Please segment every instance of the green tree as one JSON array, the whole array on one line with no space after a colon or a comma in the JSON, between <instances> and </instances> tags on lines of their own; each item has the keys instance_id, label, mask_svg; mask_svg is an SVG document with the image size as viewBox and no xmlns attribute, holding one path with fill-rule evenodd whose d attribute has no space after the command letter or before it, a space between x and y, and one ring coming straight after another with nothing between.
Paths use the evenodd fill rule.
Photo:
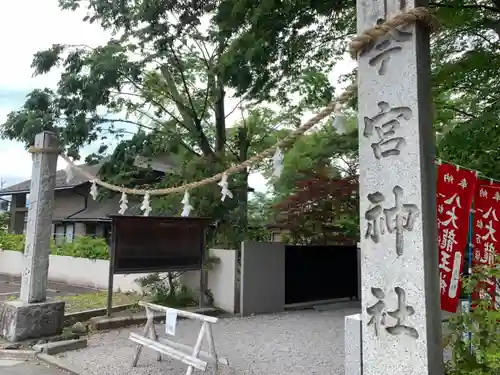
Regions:
<instances>
[{"instance_id":1,"label":"green tree","mask_svg":"<svg viewBox=\"0 0 500 375\"><path fill-rule=\"evenodd\" d=\"M498 74L500 63L500 0L442 0L429 2L429 7L434 10L441 24L441 30L432 37L432 75L435 116L434 126L438 135L438 151L440 157L480 171L491 177L500 177L500 154L495 146L500 140L500 129L496 124L500 115L500 102L497 94L500 89L500 78ZM262 1L224 0L218 8L217 20L225 32L234 39L225 61L239 61L239 71L245 71L242 75L228 68L231 84L241 90L249 90L254 97L273 96L285 100L288 94L296 91L306 77L326 75L332 70L332 66L343 57L347 41L355 34L355 0L318 1L314 0L286 1ZM323 91L318 85L316 93ZM349 81L354 75L344 77Z\"/></svg>"},{"instance_id":2,"label":"green tree","mask_svg":"<svg viewBox=\"0 0 500 375\"><path fill-rule=\"evenodd\" d=\"M7 232L10 220L10 213L8 212L0 212L0 231Z\"/></svg>"},{"instance_id":3,"label":"green tree","mask_svg":"<svg viewBox=\"0 0 500 375\"><path fill-rule=\"evenodd\" d=\"M298 140L293 147L286 151L284 157L284 168L279 180L274 181L274 187L278 196L288 196L296 186L297 182L310 177L309 171L320 171L325 172L332 177L349 176L357 175L358 163L358 134L356 130L356 119L353 114L347 113L346 125L349 130L347 134L340 134L333 126L331 122L313 132L305 135Z\"/></svg>"},{"instance_id":4,"label":"green tree","mask_svg":"<svg viewBox=\"0 0 500 375\"><path fill-rule=\"evenodd\" d=\"M355 242L359 232L358 197L352 190L357 190L358 172L358 133L356 129L356 120L353 115L346 118L347 133L341 135L334 128L331 123L299 139L294 146L285 153L283 171L279 179L273 181L272 215L268 221L289 231L289 240L295 243L316 244Z\"/></svg>"},{"instance_id":5,"label":"green tree","mask_svg":"<svg viewBox=\"0 0 500 375\"><path fill-rule=\"evenodd\" d=\"M224 55L233 41L213 22L203 23L215 10L219 2L207 1L195 3L185 0L170 1L122 0L60 0L61 9L70 11L86 5L90 13L83 21L96 23L113 32L115 38L100 47L57 45L35 54L32 65L36 74L45 74L57 66L63 70L56 89L37 89L30 93L25 103L20 109L9 114L1 129L2 137L32 144L35 134L43 130L51 130L57 133L61 144L70 156L77 158L83 146L97 143L101 148L87 160L92 161L109 156L100 173L100 177L116 185L140 187L162 187L182 184L215 174L231 165L247 159L277 141L275 129L283 129L297 123L298 112L276 113L242 91L230 96L230 80L225 69L238 69L238 60L227 61ZM220 231L225 226L228 231L240 228L239 238L245 234L248 190L248 169L231 179L230 188L237 197L221 204L219 186L213 185L192 191L197 214L217 218ZM134 167L135 156L154 157L173 154L178 162L177 173L160 180L157 174ZM155 210L175 214L180 212L180 195L153 200ZM312 100L317 79L307 82L301 100ZM241 119L237 127L231 127L228 118L232 115ZM118 145L110 156L109 146L112 140L118 141ZM137 130L126 129L125 124L136 126Z\"/></svg>"}]
</instances>

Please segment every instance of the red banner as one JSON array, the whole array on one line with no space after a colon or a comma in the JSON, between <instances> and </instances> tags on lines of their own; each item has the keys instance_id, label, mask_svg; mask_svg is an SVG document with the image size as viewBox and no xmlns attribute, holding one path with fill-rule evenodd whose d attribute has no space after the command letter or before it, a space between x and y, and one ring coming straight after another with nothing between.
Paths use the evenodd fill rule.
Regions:
<instances>
[{"instance_id":1,"label":"red banner","mask_svg":"<svg viewBox=\"0 0 500 375\"><path fill-rule=\"evenodd\" d=\"M474 205L474 224L473 231L474 235L473 248L473 266L494 266L500 237L500 184L496 183L491 183L485 180L480 180L476 189ZM473 295L474 300L480 299L491 298L493 306L495 306L496 296L496 280L492 278L483 283Z\"/></svg>"},{"instance_id":2,"label":"red banner","mask_svg":"<svg viewBox=\"0 0 500 375\"><path fill-rule=\"evenodd\" d=\"M438 243L441 299L441 309L450 312L456 312L459 303L460 291L460 281L468 235L468 225L471 206L477 180L476 173L465 169L460 169L456 166L443 163L438 168L437 194Z\"/></svg>"}]
</instances>

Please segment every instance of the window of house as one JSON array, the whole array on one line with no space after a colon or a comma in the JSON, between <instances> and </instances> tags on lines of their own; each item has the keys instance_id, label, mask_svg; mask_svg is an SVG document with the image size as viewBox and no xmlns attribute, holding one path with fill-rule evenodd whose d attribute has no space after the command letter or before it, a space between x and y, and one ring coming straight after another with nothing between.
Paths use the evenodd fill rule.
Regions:
<instances>
[{"instance_id":1,"label":"window of house","mask_svg":"<svg viewBox=\"0 0 500 375\"><path fill-rule=\"evenodd\" d=\"M66 242L73 242L74 236L74 224L66 224L65 227L66 232L65 237Z\"/></svg>"},{"instance_id":2,"label":"window of house","mask_svg":"<svg viewBox=\"0 0 500 375\"><path fill-rule=\"evenodd\" d=\"M97 224L95 223L86 223L85 226L85 233L87 236L91 236L93 237L97 236Z\"/></svg>"},{"instance_id":3,"label":"window of house","mask_svg":"<svg viewBox=\"0 0 500 375\"><path fill-rule=\"evenodd\" d=\"M60 224L56 224L54 227L54 235L53 233L54 240L56 245L61 245L64 243L69 242L73 242L74 238L74 224L72 223L64 223Z\"/></svg>"}]
</instances>

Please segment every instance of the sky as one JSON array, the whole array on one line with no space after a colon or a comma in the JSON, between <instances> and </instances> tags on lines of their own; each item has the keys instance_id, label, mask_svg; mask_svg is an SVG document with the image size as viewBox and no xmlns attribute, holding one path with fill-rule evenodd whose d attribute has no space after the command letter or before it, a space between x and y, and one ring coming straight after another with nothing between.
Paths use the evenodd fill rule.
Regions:
<instances>
[{"instance_id":1,"label":"sky","mask_svg":"<svg viewBox=\"0 0 500 375\"><path fill-rule=\"evenodd\" d=\"M106 42L109 37L105 32L96 25L85 24L81 20L86 13L78 12L61 11L57 6L58 0L17 0L13 1L1 1L0 6L0 49L3 53L3 57L0 61L0 123L4 122L8 113L19 108L25 102L25 96L34 88L55 87L60 73L55 71L47 75L34 78L32 74L31 63L33 54L40 50L45 49L55 43L83 44L98 45ZM0 140L0 181L7 186L21 180L29 179L31 172L31 157L21 143L10 141ZM58 167L65 168L65 163L60 161Z\"/></svg>"},{"instance_id":2,"label":"sky","mask_svg":"<svg viewBox=\"0 0 500 375\"><path fill-rule=\"evenodd\" d=\"M58 0L17 0L13 1L3 0L0 5L0 49L5 57L0 60L0 124L4 122L8 113L19 108L24 103L26 95L35 88L55 88L61 71L54 70L49 74L37 77L32 76L31 62L34 53L49 47L54 43L67 44L83 44L94 46L106 43L110 35L97 25L90 25L81 20L85 15L85 10L73 12L60 10L58 6ZM7 186L29 178L31 173L31 156L25 149L23 144L12 141L0 140L0 184ZM265 191L265 179L258 173L250 176L250 185L258 191ZM352 69L353 63L347 59L340 63L333 73L333 80ZM58 167L63 169L66 163L60 159Z\"/></svg>"}]
</instances>

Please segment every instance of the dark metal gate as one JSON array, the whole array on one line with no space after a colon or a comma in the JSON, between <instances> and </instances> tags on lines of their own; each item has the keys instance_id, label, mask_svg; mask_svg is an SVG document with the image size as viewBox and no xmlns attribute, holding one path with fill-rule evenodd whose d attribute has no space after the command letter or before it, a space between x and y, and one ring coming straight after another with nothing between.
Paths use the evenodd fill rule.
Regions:
<instances>
[{"instance_id":1,"label":"dark metal gate","mask_svg":"<svg viewBox=\"0 0 500 375\"><path fill-rule=\"evenodd\" d=\"M286 246L285 259L285 303L290 304L342 298L358 298L358 259L356 246L297 246Z\"/></svg>"}]
</instances>

